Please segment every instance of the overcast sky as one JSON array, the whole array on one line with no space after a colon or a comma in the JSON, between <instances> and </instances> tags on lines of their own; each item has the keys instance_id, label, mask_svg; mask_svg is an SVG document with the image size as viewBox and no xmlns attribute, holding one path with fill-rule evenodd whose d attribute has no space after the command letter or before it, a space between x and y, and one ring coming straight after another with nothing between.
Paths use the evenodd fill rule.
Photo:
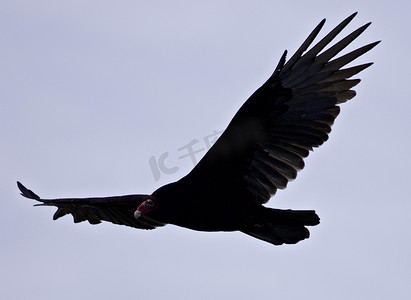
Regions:
<instances>
[{"instance_id":1,"label":"overcast sky","mask_svg":"<svg viewBox=\"0 0 411 300\"><path fill-rule=\"evenodd\" d=\"M193 1L153 1L148 4L138 1L35 1L1 0L0 5L0 140L0 299L382 299L410 299L411 257L410 147L411 143L410 54L410 1L226 1L205 1L203 5ZM355 10L360 12L344 32L348 33L371 20L373 24L349 49L382 39L381 44L359 59L358 63L373 61L374 65L359 75L362 81L356 88L357 96L343 106L328 142L311 154L298 178L268 203L270 207L317 210L322 224L311 229L311 238L297 244L277 247L240 233L202 233L172 226L146 231L106 223L95 226L86 223L74 224L71 215L52 222L53 208L33 207L34 202L20 196L15 184L18 179L42 197L79 197L145 193L149 194L161 185L180 179L194 166L183 147L196 140L197 160L205 153L207 136L224 129L242 103L270 76L284 49L293 53L322 18L328 18L322 36ZM173 169L167 173L152 166L165 152L167 167Z\"/></svg>"}]
</instances>

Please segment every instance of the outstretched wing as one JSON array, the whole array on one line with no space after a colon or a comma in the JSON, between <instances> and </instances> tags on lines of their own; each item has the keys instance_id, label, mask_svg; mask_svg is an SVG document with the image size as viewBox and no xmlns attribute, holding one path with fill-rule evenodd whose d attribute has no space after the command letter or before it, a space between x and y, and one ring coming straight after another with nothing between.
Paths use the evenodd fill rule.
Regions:
<instances>
[{"instance_id":1,"label":"outstretched wing","mask_svg":"<svg viewBox=\"0 0 411 300\"><path fill-rule=\"evenodd\" d=\"M141 229L153 229L159 226L163 226L166 224L150 220L142 220L134 218L134 213L138 207L149 195L136 195L118 196L99 198L90 198L42 199L32 191L28 189L19 182L17 182L18 187L24 197L36 200L43 203L37 205L56 206L57 210L52 218L55 220L65 215L72 214L75 224L86 220L91 224L98 224L102 221L106 221L120 225L124 225Z\"/></svg>"},{"instance_id":2,"label":"outstretched wing","mask_svg":"<svg viewBox=\"0 0 411 300\"><path fill-rule=\"evenodd\" d=\"M186 177L194 182L200 182L206 178L212 178L212 184L225 191L236 190L246 187L249 200L265 203L280 189L284 189L289 181L296 178L297 172L304 167L304 159L314 147L318 147L326 141L332 125L340 110L338 105L354 97L356 93L350 89L359 83L359 79L348 79L371 65L370 63L344 69L341 68L377 45L379 42L369 44L336 59L332 59L363 32L371 23L362 26L334 45L319 54L354 17L356 12L341 23L308 51L306 51L325 23L325 19L318 25L292 57L286 63L286 51L282 57L272 76L247 100L234 117L225 131L209 151L191 172Z\"/></svg>"}]
</instances>

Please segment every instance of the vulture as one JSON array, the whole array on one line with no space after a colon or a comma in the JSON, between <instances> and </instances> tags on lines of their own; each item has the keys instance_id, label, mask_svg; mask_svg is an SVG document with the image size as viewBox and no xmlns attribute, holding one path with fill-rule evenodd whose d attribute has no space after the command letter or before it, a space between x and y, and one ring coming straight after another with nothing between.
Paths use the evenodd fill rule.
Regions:
<instances>
[{"instance_id":1,"label":"vulture","mask_svg":"<svg viewBox=\"0 0 411 300\"><path fill-rule=\"evenodd\" d=\"M91 225L104 221L141 229L152 229L170 224L200 231L239 231L274 245L294 244L309 237L307 226L319 225L319 218L314 210L275 209L263 206L280 189L284 189L289 181L295 179L298 171L304 168L304 160L314 148L319 146L327 140L333 123L340 111L340 105L356 95L353 89L361 79L349 79L373 64L367 63L343 68L348 64L377 45L380 41L368 44L336 58L337 54L343 50L372 23L367 23L332 45L334 39L358 13L354 13L343 21L315 44L311 45L325 23L325 18L318 24L294 54L287 60L285 51L273 73L263 85L253 93L237 112L225 130L205 155L187 175L179 180L162 186L149 195L140 194L105 197L44 199L17 182L21 195L42 202L36 205L57 206L53 220L68 214L72 215L75 223L87 220Z\"/></svg>"}]
</instances>

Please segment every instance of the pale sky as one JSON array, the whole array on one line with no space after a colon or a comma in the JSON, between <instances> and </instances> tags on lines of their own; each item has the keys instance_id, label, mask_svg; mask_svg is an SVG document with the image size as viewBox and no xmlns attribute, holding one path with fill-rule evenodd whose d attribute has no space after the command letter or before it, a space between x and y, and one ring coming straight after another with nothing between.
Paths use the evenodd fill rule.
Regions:
<instances>
[{"instance_id":1,"label":"pale sky","mask_svg":"<svg viewBox=\"0 0 411 300\"><path fill-rule=\"evenodd\" d=\"M239 1L151 1L33 1L3 0L0 4L1 101L0 112L0 190L2 200L0 204L0 299L309 299L411 299L411 241L410 161L411 144L410 57L411 29L409 1ZM354 99L343 105L328 142L312 153L295 181L271 199L267 206L297 209L315 209L321 218L321 224L311 228L311 238L297 244L277 247L240 233L212 233L196 232L170 225L149 232L106 223L94 226L87 223L74 224L70 215L53 222L54 208L33 207L34 201L21 197L16 186L17 179L44 198L102 196L152 192L162 185L179 179L193 168L193 163L180 148L197 139L194 149L206 148L205 137L224 129L240 106L271 74L285 48L292 54L322 18L327 18L321 37L354 11L360 12L340 37L370 21L374 22L348 50L379 40L383 42L358 60L358 64L373 61L374 65L357 76L362 79ZM174 169L168 173L154 173L149 160L168 152L167 166ZM198 160L206 153L204 149L197 154Z\"/></svg>"}]
</instances>

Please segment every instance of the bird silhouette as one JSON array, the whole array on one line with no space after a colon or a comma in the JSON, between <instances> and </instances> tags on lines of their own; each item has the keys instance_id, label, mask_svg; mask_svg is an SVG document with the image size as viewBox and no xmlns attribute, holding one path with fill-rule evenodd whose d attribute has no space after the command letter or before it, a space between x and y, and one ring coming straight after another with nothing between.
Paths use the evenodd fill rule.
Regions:
<instances>
[{"instance_id":1,"label":"bird silhouette","mask_svg":"<svg viewBox=\"0 0 411 300\"><path fill-rule=\"evenodd\" d=\"M348 79L373 64L368 63L346 68L342 68L380 43L371 43L339 57L333 58L361 34L371 23L366 24L331 46L331 42L355 16L355 12L343 21L316 44L309 48L325 23L325 19L320 22L290 59L286 60L287 50L282 56L274 72L262 86L250 96L235 115L224 132L192 171L180 180L160 187L150 195L133 195L93 198L75 198L43 199L18 182L22 196L42 202L36 205L57 206L53 219L57 219L67 214L72 214L75 223L87 221L93 225L105 221L142 229L151 229L170 224L201 231L239 231L275 245L293 244L309 237L309 230L305 227L319 224L319 218L314 210L286 210L270 208L263 206L279 189L284 189L289 181L295 179L298 171L304 168L304 160L314 148L319 146L327 140L333 123L340 111L339 105L351 99L356 95L352 88L359 83L360 79Z\"/></svg>"}]
</instances>

